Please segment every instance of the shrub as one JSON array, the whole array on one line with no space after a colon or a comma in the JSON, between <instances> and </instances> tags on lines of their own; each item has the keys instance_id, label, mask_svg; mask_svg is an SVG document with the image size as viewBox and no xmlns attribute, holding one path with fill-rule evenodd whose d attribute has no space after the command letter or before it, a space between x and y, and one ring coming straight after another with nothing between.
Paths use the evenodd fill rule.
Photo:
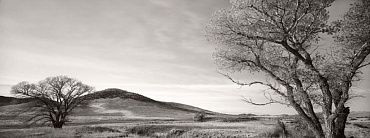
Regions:
<instances>
[{"instance_id":1,"label":"shrub","mask_svg":"<svg viewBox=\"0 0 370 138\"><path fill-rule=\"evenodd\" d=\"M205 117L206 117L204 112L198 112L200 113L196 113L193 118L194 121L202 122L205 121Z\"/></svg>"},{"instance_id":2,"label":"shrub","mask_svg":"<svg viewBox=\"0 0 370 138\"><path fill-rule=\"evenodd\" d=\"M126 130L128 134L129 133L134 134L141 136L148 136L153 137L158 133L166 133L166 132L171 130L174 126L166 125L141 125L139 126L135 126Z\"/></svg>"},{"instance_id":3,"label":"shrub","mask_svg":"<svg viewBox=\"0 0 370 138\"><path fill-rule=\"evenodd\" d=\"M106 127L97 126L93 127L88 126L84 127L79 131L88 132L121 132L121 131L113 129Z\"/></svg>"},{"instance_id":4,"label":"shrub","mask_svg":"<svg viewBox=\"0 0 370 138\"><path fill-rule=\"evenodd\" d=\"M155 132L155 127L153 126L137 126L127 129L127 132L132 134L136 134L142 136L150 136L154 134Z\"/></svg>"},{"instance_id":5,"label":"shrub","mask_svg":"<svg viewBox=\"0 0 370 138\"><path fill-rule=\"evenodd\" d=\"M166 138L167 136L167 138L178 137L182 135L182 134L186 132L186 130L180 129L171 129L167 134Z\"/></svg>"}]
</instances>

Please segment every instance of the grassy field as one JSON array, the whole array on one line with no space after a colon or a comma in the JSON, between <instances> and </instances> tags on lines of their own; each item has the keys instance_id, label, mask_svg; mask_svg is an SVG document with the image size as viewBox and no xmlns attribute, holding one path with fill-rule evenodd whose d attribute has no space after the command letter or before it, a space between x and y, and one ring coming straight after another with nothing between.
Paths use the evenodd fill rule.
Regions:
<instances>
[{"instance_id":1,"label":"grassy field","mask_svg":"<svg viewBox=\"0 0 370 138\"><path fill-rule=\"evenodd\" d=\"M91 124L79 124L67 125L62 129L54 129L50 127L35 127L35 126L28 128L14 128L0 129L0 138L22 138L26 137L35 138L77 138L75 137L84 138L116 138L120 137L141 138L191 138L195 137L204 138L253 138L278 137L282 134L282 128L277 125L277 120L272 119L270 120L264 119L262 120L244 121L236 122L238 121L228 122L221 120L216 120L205 122L183 121L139 120L134 120L123 122L118 122ZM370 134L370 128L362 128L350 123L348 123L346 132L347 136L353 136L356 138L367 138ZM309 138L313 137L311 132L310 132L305 129L299 130L291 125L287 124L286 127L287 130L286 134L293 138L298 137L304 137Z\"/></svg>"},{"instance_id":2,"label":"grassy field","mask_svg":"<svg viewBox=\"0 0 370 138\"><path fill-rule=\"evenodd\" d=\"M85 138L98 137L160 137L166 138L171 137L182 137L186 138L191 137L233 137L237 138L252 137L257 137L265 132L267 132L275 127L276 121L262 121L240 122L236 122L232 123L228 122L220 122L216 121L208 122L176 121L141 121L143 122L121 123L98 124L90 125L66 126L62 129L55 129L48 127L38 127L18 129L6 129L0 130L0 137L4 138L8 137L10 138L17 137L21 138L26 137L79 137Z\"/></svg>"},{"instance_id":3,"label":"grassy field","mask_svg":"<svg viewBox=\"0 0 370 138\"><path fill-rule=\"evenodd\" d=\"M20 116L0 115L0 138L22 138L26 137L37 138L48 138L52 137L61 138L73 138L77 137L86 138L109 138L119 137L142 138L150 138L154 137L159 138L191 138L195 137L204 138L262 138L274 136L277 137L282 134L282 128L278 125L276 117L258 117L224 116L208 116L205 122L194 122L191 118L185 119L179 119L175 120L171 119L135 118L127 118L124 116L112 115L98 116L100 115L88 116L71 116L70 118L71 122L68 122L63 129L54 129L50 127L33 125L29 126L21 121L26 119L28 116ZM370 135L370 125L369 118L362 116L350 117L346 130L346 136L353 136L356 138L368 138ZM307 127L298 127L294 124L286 124L287 133L293 138L298 137L304 137L309 138L313 137L312 132L308 131Z\"/></svg>"}]
</instances>

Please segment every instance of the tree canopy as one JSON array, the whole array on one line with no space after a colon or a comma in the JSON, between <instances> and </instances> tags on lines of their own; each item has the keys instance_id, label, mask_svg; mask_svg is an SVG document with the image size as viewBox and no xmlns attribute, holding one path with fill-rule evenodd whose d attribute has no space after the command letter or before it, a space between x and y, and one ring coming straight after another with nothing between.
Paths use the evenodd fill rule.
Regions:
<instances>
[{"instance_id":1,"label":"tree canopy","mask_svg":"<svg viewBox=\"0 0 370 138\"><path fill-rule=\"evenodd\" d=\"M369 39L369 18L368 1L363 1L354 5L345 16L344 20L328 25L329 14L326 8L330 6L333 0L285 0L281 1L269 0L234 0L231 8L217 11L211 20L207 28L208 39L221 45L213 55L219 68L231 71L263 72L268 76L269 81L240 82L225 74L231 81L240 85L263 85L270 89L272 94L280 96L283 100L270 98L268 103L255 103L249 100L247 102L259 105L275 103L281 103L290 105L314 131L317 137L344 137L344 128L349 109L345 104L350 97L349 93L351 89L353 81L357 80L361 68L368 65L367 58L370 52ZM330 50L327 45L319 45L320 33L337 33L336 37L339 42L335 48ZM323 130L318 116L315 112L315 106L321 107L325 125Z\"/></svg>"},{"instance_id":2,"label":"tree canopy","mask_svg":"<svg viewBox=\"0 0 370 138\"><path fill-rule=\"evenodd\" d=\"M32 118L28 119L33 123L41 122L43 124L51 122L54 128L62 128L66 121L67 117L75 107L81 103L84 99L82 96L91 92L94 90L93 87L87 85L75 79L64 76L58 76L54 77L49 77L35 84L27 82L21 82L15 85L11 89L12 93L21 97L24 97L38 99L35 108L36 114Z\"/></svg>"}]
</instances>

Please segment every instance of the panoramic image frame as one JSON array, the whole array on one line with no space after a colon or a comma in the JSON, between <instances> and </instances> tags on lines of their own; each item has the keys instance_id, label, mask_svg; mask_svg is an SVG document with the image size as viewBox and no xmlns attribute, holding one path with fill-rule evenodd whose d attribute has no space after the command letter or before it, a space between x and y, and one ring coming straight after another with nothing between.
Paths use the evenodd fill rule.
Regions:
<instances>
[{"instance_id":1,"label":"panoramic image frame","mask_svg":"<svg viewBox=\"0 0 370 138\"><path fill-rule=\"evenodd\" d=\"M293 138L307 137L318 138L365 138L370 136L370 34L370 0L283 0L279 1L261 0L96 0L33 0L0 0L0 137L156 137L173 138L177 137L254 138L274 137Z\"/></svg>"}]
</instances>

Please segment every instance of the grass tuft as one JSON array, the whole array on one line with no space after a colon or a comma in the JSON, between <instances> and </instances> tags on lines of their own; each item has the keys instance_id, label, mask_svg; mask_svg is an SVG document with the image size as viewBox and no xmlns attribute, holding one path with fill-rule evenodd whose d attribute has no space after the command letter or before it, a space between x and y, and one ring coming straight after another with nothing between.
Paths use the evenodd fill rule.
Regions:
<instances>
[{"instance_id":1,"label":"grass tuft","mask_svg":"<svg viewBox=\"0 0 370 138\"><path fill-rule=\"evenodd\" d=\"M121 132L121 131L106 127L97 126L93 127L87 126L88 127L84 127L80 129L80 132L86 132L84 133L89 132Z\"/></svg>"}]
</instances>

